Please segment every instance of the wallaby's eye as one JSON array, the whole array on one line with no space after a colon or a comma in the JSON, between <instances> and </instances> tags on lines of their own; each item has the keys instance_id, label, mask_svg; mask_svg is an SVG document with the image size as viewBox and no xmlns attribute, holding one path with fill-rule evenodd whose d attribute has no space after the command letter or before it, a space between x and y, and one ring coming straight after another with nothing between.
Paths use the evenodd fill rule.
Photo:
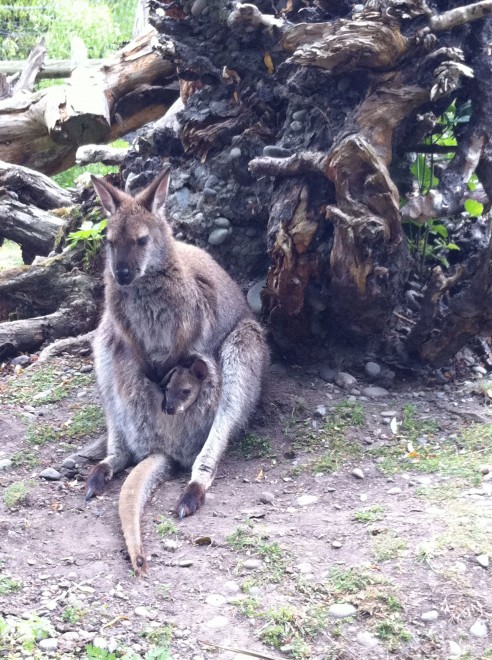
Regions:
<instances>
[{"instance_id":1,"label":"wallaby's eye","mask_svg":"<svg viewBox=\"0 0 492 660\"><path fill-rule=\"evenodd\" d=\"M145 236L143 236L137 239L137 243L138 245L143 247L143 246L147 245L147 244L149 240L149 236L147 235Z\"/></svg>"},{"instance_id":2,"label":"wallaby's eye","mask_svg":"<svg viewBox=\"0 0 492 660\"><path fill-rule=\"evenodd\" d=\"M191 389L187 388L186 388L182 390L182 394L186 396L187 396L191 393Z\"/></svg>"}]
</instances>

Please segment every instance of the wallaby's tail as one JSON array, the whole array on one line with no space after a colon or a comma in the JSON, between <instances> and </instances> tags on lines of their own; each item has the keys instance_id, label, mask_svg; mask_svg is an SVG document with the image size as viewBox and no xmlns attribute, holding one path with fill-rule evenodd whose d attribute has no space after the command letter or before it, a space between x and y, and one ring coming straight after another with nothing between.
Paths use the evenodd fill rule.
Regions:
<instances>
[{"instance_id":1,"label":"wallaby's tail","mask_svg":"<svg viewBox=\"0 0 492 660\"><path fill-rule=\"evenodd\" d=\"M119 513L126 544L133 568L136 575L145 575L147 568L147 564L142 543L140 522L143 509L153 489L163 480L170 477L170 467L169 460L162 454L152 454L135 466L125 481L122 487L119 500Z\"/></svg>"}]
</instances>

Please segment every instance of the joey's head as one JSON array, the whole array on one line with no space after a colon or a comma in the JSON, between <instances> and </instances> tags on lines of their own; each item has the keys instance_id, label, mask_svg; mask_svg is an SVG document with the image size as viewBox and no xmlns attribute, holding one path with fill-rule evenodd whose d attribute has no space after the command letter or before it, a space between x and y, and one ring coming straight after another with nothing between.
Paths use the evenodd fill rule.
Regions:
<instances>
[{"instance_id":1,"label":"joey's head","mask_svg":"<svg viewBox=\"0 0 492 660\"><path fill-rule=\"evenodd\" d=\"M93 176L92 180L103 207L108 214L107 235L107 265L118 285L126 287L147 273L164 267L171 239L171 233L164 216L164 206L167 196L170 168L167 164L162 173L145 189L136 196L132 197L103 180Z\"/></svg>"},{"instance_id":2,"label":"joey's head","mask_svg":"<svg viewBox=\"0 0 492 660\"><path fill-rule=\"evenodd\" d=\"M195 359L189 367L182 366L178 366L173 369L165 376L160 385L164 395L162 403L162 410L171 415L183 413L195 402L200 392L202 385L208 374L208 368L206 363L201 359Z\"/></svg>"}]
</instances>

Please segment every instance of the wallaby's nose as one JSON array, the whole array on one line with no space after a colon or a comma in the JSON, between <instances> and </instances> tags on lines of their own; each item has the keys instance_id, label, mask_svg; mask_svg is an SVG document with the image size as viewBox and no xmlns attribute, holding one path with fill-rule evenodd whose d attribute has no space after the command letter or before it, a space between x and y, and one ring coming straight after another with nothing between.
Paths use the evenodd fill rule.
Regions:
<instances>
[{"instance_id":1,"label":"wallaby's nose","mask_svg":"<svg viewBox=\"0 0 492 660\"><path fill-rule=\"evenodd\" d=\"M171 415L175 414L176 410L175 405L171 403L167 403L169 404L166 404L166 413Z\"/></svg>"},{"instance_id":2,"label":"wallaby's nose","mask_svg":"<svg viewBox=\"0 0 492 660\"><path fill-rule=\"evenodd\" d=\"M123 285L127 285L131 283L132 277L131 271L129 267L125 265L118 265L115 272L115 276L118 284Z\"/></svg>"}]
</instances>

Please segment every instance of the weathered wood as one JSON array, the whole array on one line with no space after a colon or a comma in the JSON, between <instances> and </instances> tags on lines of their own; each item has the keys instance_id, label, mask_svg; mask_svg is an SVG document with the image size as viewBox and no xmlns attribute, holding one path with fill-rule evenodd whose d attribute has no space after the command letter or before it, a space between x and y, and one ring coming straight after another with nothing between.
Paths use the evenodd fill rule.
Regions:
<instances>
[{"instance_id":1,"label":"weathered wood","mask_svg":"<svg viewBox=\"0 0 492 660\"><path fill-rule=\"evenodd\" d=\"M0 360L25 351L35 351L45 343L59 338L86 333L94 328L99 317L102 298L102 286L100 280L80 270L81 252L70 250L56 257L42 260L31 266L0 273L0 322L0 349Z\"/></svg>"},{"instance_id":2,"label":"weathered wood","mask_svg":"<svg viewBox=\"0 0 492 660\"><path fill-rule=\"evenodd\" d=\"M0 186L15 194L18 201L27 204L34 205L41 209L47 210L70 206L73 204L72 196L66 189L62 188L49 177L43 174L19 165L13 165L0 160Z\"/></svg>"},{"instance_id":3,"label":"weathered wood","mask_svg":"<svg viewBox=\"0 0 492 660\"><path fill-rule=\"evenodd\" d=\"M97 68L77 67L67 85L52 87L33 94L20 94L0 102L0 158L8 162L22 164L50 175L74 165L76 149L80 144L99 140L110 141L146 122L154 120L162 115L176 97L176 93L165 90L165 85L174 73L174 66L159 55L151 47L156 32L150 27L133 41L119 51L103 65ZM90 87L93 80L96 88Z\"/></svg>"},{"instance_id":4,"label":"weathered wood","mask_svg":"<svg viewBox=\"0 0 492 660\"><path fill-rule=\"evenodd\" d=\"M118 165L122 163L129 152L129 148L123 147L119 148L106 145L89 144L78 148L76 154L76 161L77 165L86 165L92 163L102 163L105 165Z\"/></svg>"},{"instance_id":5,"label":"weathered wood","mask_svg":"<svg viewBox=\"0 0 492 660\"><path fill-rule=\"evenodd\" d=\"M42 69L46 53L45 40L43 36L31 51L21 70L19 79L18 79L13 88L13 95L21 91L32 91L40 70Z\"/></svg>"},{"instance_id":6,"label":"weathered wood","mask_svg":"<svg viewBox=\"0 0 492 660\"><path fill-rule=\"evenodd\" d=\"M48 79L65 79L70 77L72 70L72 63L70 59L62 60L52 60L46 59L36 76L36 81ZM5 60L0 62L0 73L9 76L21 73L25 65L26 60ZM99 68L108 61L105 59L92 59L87 62L89 67Z\"/></svg>"}]
</instances>

